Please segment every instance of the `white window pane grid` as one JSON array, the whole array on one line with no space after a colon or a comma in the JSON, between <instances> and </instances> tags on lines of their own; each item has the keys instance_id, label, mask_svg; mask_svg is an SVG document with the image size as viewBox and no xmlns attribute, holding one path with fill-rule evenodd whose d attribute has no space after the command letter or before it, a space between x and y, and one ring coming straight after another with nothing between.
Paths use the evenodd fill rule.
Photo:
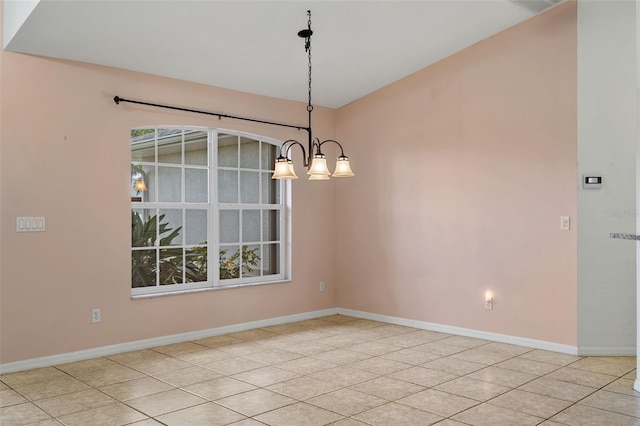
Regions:
<instances>
[{"instance_id":1,"label":"white window pane grid","mask_svg":"<svg viewBox=\"0 0 640 426\"><path fill-rule=\"evenodd\" d=\"M181 219L183 224L178 236L161 246L157 240L155 248L134 246L131 250L147 254L158 262L169 259L165 267L156 267L155 287L132 288L132 294L148 294L219 285L232 285L284 278L284 211L281 196L282 183L270 179L278 146L263 141L225 133L184 130L160 129L155 132L155 155L157 162L135 161L132 153L132 164L140 164L147 174L149 194L140 202L133 202L131 207L143 206L162 214L173 223ZM231 262L237 269L237 278L220 279L223 275L221 259L216 265L214 253L226 250L227 256L237 255ZM234 209L238 214L236 236L230 237L226 230L219 228L225 214ZM190 266L197 270L214 271L206 282L190 282L191 272ZM160 148L158 139L181 138L181 144L169 143ZM189 259L202 259L203 251L207 260L206 265L197 265ZM171 268L181 270L179 279L168 273ZM149 148L138 158L150 159ZM206 181L209 191L196 188ZM208 148L212 143L203 141L204 134L213 142L214 148ZM219 205L207 203L211 199L218 199ZM208 155L199 153L206 147ZM200 229L204 219L206 230ZM203 235L211 235L202 242ZM253 158L243 158L243 153ZM214 167L209 172L209 163ZM243 236L243 214L245 214Z\"/></svg>"},{"instance_id":2,"label":"white window pane grid","mask_svg":"<svg viewBox=\"0 0 640 426\"><path fill-rule=\"evenodd\" d=\"M142 166L147 176L146 184L148 189L142 196L142 202L203 203L208 203L208 188L209 180L207 176L209 170L208 139L209 133L198 130L184 130L168 128L158 130L150 135L156 138L140 149L141 151L153 149L158 162L142 161L132 161L133 166ZM132 154L132 159L144 156ZM147 155L143 157L148 160L151 156ZM149 143L154 144L149 148Z\"/></svg>"},{"instance_id":3,"label":"white window pane grid","mask_svg":"<svg viewBox=\"0 0 640 426\"><path fill-rule=\"evenodd\" d=\"M206 238L198 243L184 244L185 236L195 242L193 235L206 236L208 226L206 222L206 209L147 208L149 209L133 209L133 213L139 216L138 225L142 224L146 232L141 243L134 243L132 250L132 286L146 288L151 287L177 285L194 282L206 282L208 266L206 265L207 253L207 245ZM134 273L141 267L146 268L148 274ZM185 261L190 262L191 266L185 265ZM132 214L132 220L138 220Z\"/></svg>"},{"instance_id":4,"label":"white window pane grid","mask_svg":"<svg viewBox=\"0 0 640 426\"><path fill-rule=\"evenodd\" d=\"M208 169L209 161L209 143L208 132L192 130L185 130L184 135L184 164L191 166L202 166Z\"/></svg>"},{"instance_id":5,"label":"white window pane grid","mask_svg":"<svg viewBox=\"0 0 640 426\"><path fill-rule=\"evenodd\" d=\"M240 137L240 150L239 154L240 168L254 170L258 170L260 165L260 141L243 137Z\"/></svg>"},{"instance_id":6,"label":"white window pane grid","mask_svg":"<svg viewBox=\"0 0 640 426\"><path fill-rule=\"evenodd\" d=\"M223 261L232 257L233 265L236 269L235 276L221 271L220 278L223 286L227 280L234 283L239 279L254 277L263 277L272 275L283 276L283 265L280 260L283 259L283 247L281 243L283 224L282 206L263 205L258 208L254 205L225 204L220 206L220 253L225 252L220 258L221 268L232 266ZM237 268L238 264L244 260L246 268ZM274 258L278 266L273 266ZM259 259L253 255L258 254Z\"/></svg>"}]
</instances>

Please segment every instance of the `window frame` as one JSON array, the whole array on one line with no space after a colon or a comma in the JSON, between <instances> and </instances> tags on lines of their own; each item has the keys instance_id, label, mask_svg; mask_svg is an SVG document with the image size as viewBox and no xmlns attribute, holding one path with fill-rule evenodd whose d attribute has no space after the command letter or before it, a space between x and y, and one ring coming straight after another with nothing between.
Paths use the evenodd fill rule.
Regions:
<instances>
[{"instance_id":1,"label":"window frame","mask_svg":"<svg viewBox=\"0 0 640 426\"><path fill-rule=\"evenodd\" d=\"M268 169L262 168L263 143L273 145L279 152L282 142L276 139L236 130L195 126L184 126L162 125L158 126L138 126L130 130L155 129L154 162L144 161L134 161L130 154L131 166L138 165L154 167L156 183L159 179L158 169L167 165L159 161L158 129L181 131L181 163L168 165L181 169L181 202L158 201L159 192L157 184L153 185L155 193L154 201L130 201L130 211L150 210L159 216L163 210L181 210L183 227L186 221L186 211L191 210L206 210L207 224L207 281L197 282L184 282L177 284L161 284L157 281L155 286L133 287L133 281L130 282L131 294L132 298L187 293L197 291L234 288L290 281L291 235L291 185L289 181L277 180L273 183L279 186L279 203L270 204L262 202L262 175L268 173L273 174L274 164L268 164ZM260 214L259 226L260 239L257 244L261 247L274 242L264 240L263 225L263 211L279 211L278 226L279 230L278 251L278 274L224 279L220 279L219 252L225 244L221 243L220 214L221 210L238 210L241 217L244 210L258 210ZM257 203L221 203L218 185L220 170L229 170L235 168L219 167L218 156L218 143L220 135L229 135L238 137L238 163L235 169L238 173L238 195L241 195L240 176L242 171L257 172L259 177L258 188L259 199ZM186 168L203 169L208 170L208 202L187 202L185 198L186 185L185 172ZM207 166L185 164L185 131L207 132ZM241 167L242 150L239 138L245 138L259 142L258 168L254 169ZM183 242L176 246L188 250L192 244L187 244L183 236ZM239 224L240 239L239 248L243 248L242 235L242 218ZM157 251L163 249L156 245L152 248ZM136 248L130 245L130 254ZM264 254L259 261L263 262ZM265 269L261 263L261 270Z\"/></svg>"}]
</instances>

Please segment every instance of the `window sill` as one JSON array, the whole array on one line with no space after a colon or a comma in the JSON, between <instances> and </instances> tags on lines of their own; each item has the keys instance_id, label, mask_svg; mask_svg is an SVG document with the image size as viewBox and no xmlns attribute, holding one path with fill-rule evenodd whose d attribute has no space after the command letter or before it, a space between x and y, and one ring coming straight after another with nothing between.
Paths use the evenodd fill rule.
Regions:
<instances>
[{"instance_id":1,"label":"window sill","mask_svg":"<svg viewBox=\"0 0 640 426\"><path fill-rule=\"evenodd\" d=\"M159 297L163 297L197 293L213 291L220 291L241 288L254 287L259 286L290 283L292 282L289 278L284 280L270 281L251 283L242 283L211 287L207 287L172 291L135 295L131 295L131 300L147 299Z\"/></svg>"}]
</instances>

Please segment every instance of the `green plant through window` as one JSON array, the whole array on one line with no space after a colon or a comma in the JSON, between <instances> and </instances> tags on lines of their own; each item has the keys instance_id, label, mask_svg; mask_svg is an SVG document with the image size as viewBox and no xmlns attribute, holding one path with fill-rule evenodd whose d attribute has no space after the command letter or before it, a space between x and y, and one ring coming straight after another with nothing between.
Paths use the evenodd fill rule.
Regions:
<instances>
[{"instance_id":1,"label":"green plant through window","mask_svg":"<svg viewBox=\"0 0 640 426\"><path fill-rule=\"evenodd\" d=\"M144 287L155 286L158 280L161 285L178 284L185 282L207 282L207 252L206 241L199 246L189 248L171 247L174 241L180 234L182 227L172 228L164 220L165 214L151 216L145 221L138 212L132 212L132 261L131 265L132 287ZM240 278L241 267L243 275L253 272L260 263L259 248L250 249L245 245L230 255L227 249L220 250L219 257L219 267L220 279L227 279ZM139 249L146 246L150 249Z\"/></svg>"},{"instance_id":2,"label":"green plant through window","mask_svg":"<svg viewBox=\"0 0 640 426\"><path fill-rule=\"evenodd\" d=\"M242 274L245 275L253 272L255 267L259 266L260 258L258 254L258 248L250 249L244 244L240 250L236 250L233 254L228 255L228 249L221 249L219 255L219 262L220 280L227 279L240 278L240 269L242 266ZM241 256L241 265L239 260Z\"/></svg>"},{"instance_id":3,"label":"green plant through window","mask_svg":"<svg viewBox=\"0 0 640 426\"><path fill-rule=\"evenodd\" d=\"M201 246L183 250L181 247L159 249L159 259L157 259L156 247L164 247L171 246L175 238L179 236L182 227L170 228L168 223L164 222L165 214L151 216L145 221L138 212L132 212L132 247L149 247L153 249L132 249L132 262L131 266L132 280L132 287L142 287L155 286L158 277L160 285L207 281L207 248Z\"/></svg>"}]
</instances>

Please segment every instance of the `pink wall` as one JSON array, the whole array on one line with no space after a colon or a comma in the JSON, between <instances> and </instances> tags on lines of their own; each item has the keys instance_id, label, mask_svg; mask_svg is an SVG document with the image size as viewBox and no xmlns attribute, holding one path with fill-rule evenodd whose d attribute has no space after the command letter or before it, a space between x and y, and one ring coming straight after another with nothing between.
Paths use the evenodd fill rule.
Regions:
<instances>
[{"instance_id":1,"label":"pink wall","mask_svg":"<svg viewBox=\"0 0 640 426\"><path fill-rule=\"evenodd\" d=\"M161 125L196 125L241 130L280 139L307 137L305 132L124 104L118 106L111 100L115 95L296 124L306 123L306 110L304 104L251 95L132 72L1 51L1 144L2 260L0 280L0 364L189 331L335 307L335 280L330 230L334 222L333 208L335 189L331 182L293 181L293 282L255 287L137 300L130 299L130 205L129 201L130 169L129 136L131 127ZM314 130L320 137L333 138L336 112L318 107L314 116ZM46 216L46 231L41 233L15 233L15 216ZM97 306L102 309L102 323L91 325L89 312ZM318 282L327 281L327 291L319 293ZM311 240L317 249L305 250Z\"/></svg>"},{"instance_id":2,"label":"pink wall","mask_svg":"<svg viewBox=\"0 0 640 426\"><path fill-rule=\"evenodd\" d=\"M314 131L324 139L336 136L345 146L358 176L354 179L311 182L301 179L293 182L293 283L138 300L130 299L129 254L129 128L150 125L198 125L246 131L280 139L305 137L303 133L260 125L112 103L115 95L291 123L306 122L305 105L120 70L0 51L0 200L1 258L0 277L0 364L160 336L339 306L346 308L561 343L576 345L576 233L559 231L559 216L576 216L576 4L569 3L485 41L337 111L315 108ZM15 233L15 216L47 216L46 233ZM484 290L493 289L496 299L494 311L483 310ZM102 324L90 324L90 309L102 308ZM318 292L318 281L327 281L327 292Z\"/></svg>"},{"instance_id":3,"label":"pink wall","mask_svg":"<svg viewBox=\"0 0 640 426\"><path fill-rule=\"evenodd\" d=\"M337 183L338 229L337 276L339 280L338 307L572 345L576 345L577 324L576 161L576 5L572 1L510 29L340 109L337 135L348 147L358 178ZM487 312L483 306L486 289L495 293L495 309ZM560 231L560 216L570 216L574 222L572 231Z\"/></svg>"}]
</instances>

